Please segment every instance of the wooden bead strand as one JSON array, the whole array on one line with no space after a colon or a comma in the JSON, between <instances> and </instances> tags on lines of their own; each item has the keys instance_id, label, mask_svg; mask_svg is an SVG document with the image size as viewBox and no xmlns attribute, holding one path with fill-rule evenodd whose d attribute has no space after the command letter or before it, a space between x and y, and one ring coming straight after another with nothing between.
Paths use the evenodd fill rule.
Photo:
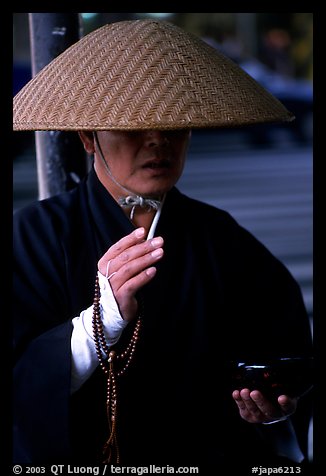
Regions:
<instances>
[{"instance_id":1,"label":"wooden bead strand","mask_svg":"<svg viewBox=\"0 0 326 476\"><path fill-rule=\"evenodd\" d=\"M133 359L139 337L142 322L140 317L137 319L133 334L127 347L124 351L119 354L114 351L109 349L105 337L100 307L100 292L99 279L97 274L95 282L95 288L93 304L93 317L92 324L96 353L101 367L107 378L107 387L106 406L109 429L109 436L103 448L104 459L103 463L114 463L119 464L120 460L120 455L117 437L117 413L118 407L117 403L118 397L117 378L124 374Z\"/></svg>"}]
</instances>

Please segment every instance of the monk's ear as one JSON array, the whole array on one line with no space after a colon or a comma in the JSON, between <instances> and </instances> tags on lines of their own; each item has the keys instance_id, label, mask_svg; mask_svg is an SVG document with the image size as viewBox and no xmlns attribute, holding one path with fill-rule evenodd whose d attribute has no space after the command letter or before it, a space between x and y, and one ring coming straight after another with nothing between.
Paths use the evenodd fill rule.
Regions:
<instances>
[{"instance_id":1,"label":"monk's ear","mask_svg":"<svg viewBox=\"0 0 326 476\"><path fill-rule=\"evenodd\" d=\"M89 154L94 154L95 150L94 137L93 133L90 131L78 131L78 134L83 144L85 151Z\"/></svg>"}]
</instances>

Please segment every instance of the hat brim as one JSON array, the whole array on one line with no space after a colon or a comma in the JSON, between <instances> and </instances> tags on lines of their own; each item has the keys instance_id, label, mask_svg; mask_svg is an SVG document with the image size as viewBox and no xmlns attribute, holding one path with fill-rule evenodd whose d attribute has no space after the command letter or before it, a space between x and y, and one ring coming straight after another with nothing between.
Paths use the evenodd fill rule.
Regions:
<instances>
[{"instance_id":1,"label":"hat brim","mask_svg":"<svg viewBox=\"0 0 326 476\"><path fill-rule=\"evenodd\" d=\"M230 59L200 39L170 23L147 20L138 20L115 23L104 26L88 34L65 51L44 68L13 98L13 130L134 130L157 129L163 130L232 127L262 123L291 121L295 117L277 99Z\"/></svg>"}]
</instances>

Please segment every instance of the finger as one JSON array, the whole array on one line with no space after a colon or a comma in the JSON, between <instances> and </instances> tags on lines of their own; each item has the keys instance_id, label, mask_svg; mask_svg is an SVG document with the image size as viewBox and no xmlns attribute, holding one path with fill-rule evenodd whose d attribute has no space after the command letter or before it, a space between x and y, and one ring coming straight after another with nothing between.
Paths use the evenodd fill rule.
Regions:
<instances>
[{"instance_id":1,"label":"finger","mask_svg":"<svg viewBox=\"0 0 326 476\"><path fill-rule=\"evenodd\" d=\"M233 399L237 401L241 399L239 390L234 390L232 393L232 395Z\"/></svg>"},{"instance_id":2,"label":"finger","mask_svg":"<svg viewBox=\"0 0 326 476\"><path fill-rule=\"evenodd\" d=\"M246 410L246 406L241 397L240 394L239 390L235 390L234 392L233 390L232 396L236 403L240 411L242 411Z\"/></svg>"},{"instance_id":3,"label":"finger","mask_svg":"<svg viewBox=\"0 0 326 476\"><path fill-rule=\"evenodd\" d=\"M132 288L135 290L130 295L136 293L138 289L143 286L144 272L146 269L151 267L163 257L164 253L163 248L156 248L150 252L137 258L131 260L126 263L122 266L118 270L115 274L110 281L111 284L114 288L116 296L121 287L125 286L129 280L133 279L132 284Z\"/></svg>"},{"instance_id":4,"label":"finger","mask_svg":"<svg viewBox=\"0 0 326 476\"><path fill-rule=\"evenodd\" d=\"M256 394L252 394L252 398L256 403L261 412L264 417L264 422L268 422L282 420L286 419L289 415L295 411L296 407L296 399L291 399L285 395L278 397L277 403L273 401L266 399L263 395L256 391Z\"/></svg>"},{"instance_id":5,"label":"finger","mask_svg":"<svg viewBox=\"0 0 326 476\"><path fill-rule=\"evenodd\" d=\"M252 394L253 392L248 389L243 389L240 393L241 397L243 400L246 406L246 412L247 420L251 422L260 422L264 419L264 415L262 414L261 409L257 406L256 402L252 399Z\"/></svg>"},{"instance_id":6,"label":"finger","mask_svg":"<svg viewBox=\"0 0 326 476\"><path fill-rule=\"evenodd\" d=\"M280 410L263 395L260 391L256 390L255 390L250 393L250 397L257 407L258 409L264 417L264 418L269 419L277 417L275 416L280 416Z\"/></svg>"},{"instance_id":7,"label":"finger","mask_svg":"<svg viewBox=\"0 0 326 476\"><path fill-rule=\"evenodd\" d=\"M126 263L153 251L153 249L163 246L163 237L156 237L150 240L145 241L139 237L138 241L128 235L111 247L98 262L98 268L101 273L106 276L107 275L117 271ZM110 270L108 274L108 266Z\"/></svg>"},{"instance_id":8,"label":"finger","mask_svg":"<svg viewBox=\"0 0 326 476\"><path fill-rule=\"evenodd\" d=\"M260 412L258 408L251 401L251 404L247 404L250 399L250 389L243 389L240 391L233 391L233 397L238 407L240 415L242 418L249 422L254 423L260 422L262 417Z\"/></svg>"},{"instance_id":9,"label":"finger","mask_svg":"<svg viewBox=\"0 0 326 476\"><path fill-rule=\"evenodd\" d=\"M102 273L101 268L102 270L104 266L104 273L105 271L105 266L108 261L113 259L125 250L138 243L144 241L145 235L145 229L142 227L138 228L128 235L124 237L110 247L106 253L101 258L98 263L98 268Z\"/></svg>"},{"instance_id":10,"label":"finger","mask_svg":"<svg viewBox=\"0 0 326 476\"><path fill-rule=\"evenodd\" d=\"M138 305L136 300L134 296L139 288L146 284L155 276L156 272L156 267L150 267L141 273L141 274L125 283L116 294L116 298L119 303L119 307L121 314L126 321L130 321L133 317L134 318L137 311Z\"/></svg>"},{"instance_id":11,"label":"finger","mask_svg":"<svg viewBox=\"0 0 326 476\"><path fill-rule=\"evenodd\" d=\"M286 395L280 395L278 398L278 402L281 408L284 415L288 415L292 414L296 410L298 398L292 398Z\"/></svg>"},{"instance_id":12,"label":"finger","mask_svg":"<svg viewBox=\"0 0 326 476\"><path fill-rule=\"evenodd\" d=\"M157 271L155 267L150 267L138 274L134 277L128 280L116 291L116 295L117 299L121 301L121 306L123 306L123 300L130 301L130 298L134 296L140 288L147 284L155 275Z\"/></svg>"},{"instance_id":13,"label":"finger","mask_svg":"<svg viewBox=\"0 0 326 476\"><path fill-rule=\"evenodd\" d=\"M248 389L243 389L240 391L240 395L246 406L247 410L251 413L257 414L258 412L259 411L260 411L255 402L252 400L251 395L252 392Z\"/></svg>"},{"instance_id":14,"label":"finger","mask_svg":"<svg viewBox=\"0 0 326 476\"><path fill-rule=\"evenodd\" d=\"M163 246L163 237L156 237L152 239L139 244L132 246L118 255L114 260L112 264L114 270L120 270L120 268L126 264L131 262L137 258L145 257L147 254L151 254L154 250Z\"/></svg>"}]
</instances>

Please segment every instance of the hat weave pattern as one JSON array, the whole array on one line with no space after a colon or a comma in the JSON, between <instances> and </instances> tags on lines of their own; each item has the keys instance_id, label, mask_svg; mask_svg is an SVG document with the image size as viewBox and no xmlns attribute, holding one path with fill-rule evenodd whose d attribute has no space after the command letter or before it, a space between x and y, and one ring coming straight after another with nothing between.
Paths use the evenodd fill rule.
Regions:
<instances>
[{"instance_id":1,"label":"hat weave pattern","mask_svg":"<svg viewBox=\"0 0 326 476\"><path fill-rule=\"evenodd\" d=\"M150 20L136 20L119 22L106 25L86 35L43 68L14 98L13 119L13 130L134 130L157 129L165 130L239 126L247 124L288 121L294 117L281 103L231 60L200 39L170 23Z\"/></svg>"}]
</instances>

